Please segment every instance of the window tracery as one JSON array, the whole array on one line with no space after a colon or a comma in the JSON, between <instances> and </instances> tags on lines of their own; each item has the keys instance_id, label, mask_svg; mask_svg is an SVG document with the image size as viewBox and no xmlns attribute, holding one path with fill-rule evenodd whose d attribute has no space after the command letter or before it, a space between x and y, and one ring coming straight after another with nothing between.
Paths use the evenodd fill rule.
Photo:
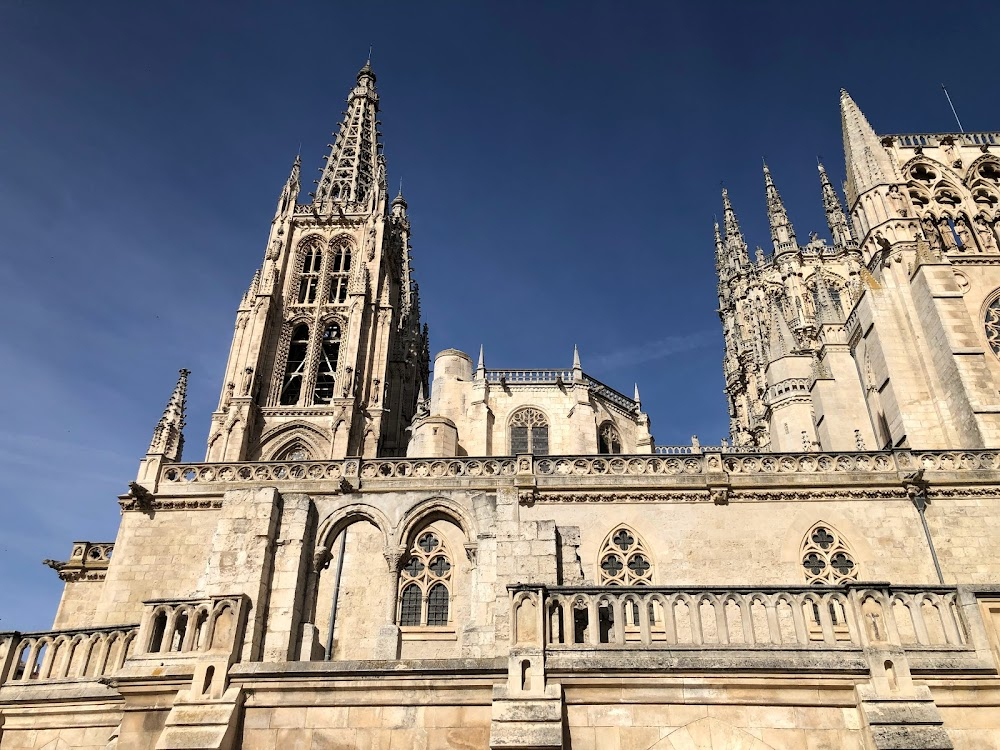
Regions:
<instances>
[{"instance_id":1,"label":"window tracery","mask_svg":"<svg viewBox=\"0 0 1000 750\"><path fill-rule=\"evenodd\" d=\"M548 423L544 414L538 409L527 407L519 410L512 415L510 422L510 446L511 454L517 454L530 453L536 455L548 455Z\"/></svg>"},{"instance_id":2,"label":"window tracery","mask_svg":"<svg viewBox=\"0 0 1000 750\"><path fill-rule=\"evenodd\" d=\"M281 461L306 461L310 460L311 456L307 447L300 442L296 441L291 445L286 448L277 455L274 460Z\"/></svg>"},{"instance_id":3,"label":"window tracery","mask_svg":"<svg viewBox=\"0 0 1000 750\"><path fill-rule=\"evenodd\" d=\"M301 324L294 328L289 345L284 377L280 394L280 405L298 405L301 394L303 377L307 358L309 343L309 325Z\"/></svg>"},{"instance_id":4,"label":"window tracery","mask_svg":"<svg viewBox=\"0 0 1000 750\"><path fill-rule=\"evenodd\" d=\"M598 449L600 454L618 454L622 453L622 446L620 436L614 424L608 421L601 424L598 433Z\"/></svg>"},{"instance_id":5,"label":"window tracery","mask_svg":"<svg viewBox=\"0 0 1000 750\"><path fill-rule=\"evenodd\" d=\"M825 523L818 523L806 534L802 547L802 564L807 584L826 585L835 585L850 581L857 580L857 568L853 553L837 531Z\"/></svg>"},{"instance_id":6,"label":"window tracery","mask_svg":"<svg viewBox=\"0 0 1000 750\"><path fill-rule=\"evenodd\" d=\"M319 360L314 395L314 404L329 404L334 397L335 386L341 341L341 333L340 326L336 323L332 323L325 326L319 349Z\"/></svg>"},{"instance_id":7,"label":"window tracery","mask_svg":"<svg viewBox=\"0 0 1000 750\"><path fill-rule=\"evenodd\" d=\"M638 534L623 525L612 531L605 540L599 556L600 585L651 585L653 569L651 558Z\"/></svg>"},{"instance_id":8,"label":"window tracery","mask_svg":"<svg viewBox=\"0 0 1000 750\"><path fill-rule=\"evenodd\" d=\"M985 333L989 344L993 352L996 356L1000 357L1000 296L995 296L986 309L984 323Z\"/></svg>"},{"instance_id":9,"label":"window tracery","mask_svg":"<svg viewBox=\"0 0 1000 750\"><path fill-rule=\"evenodd\" d=\"M443 542L435 531L428 530L418 535L401 569L399 587L399 626L445 626L449 624L452 575L453 567Z\"/></svg>"},{"instance_id":10,"label":"window tracery","mask_svg":"<svg viewBox=\"0 0 1000 750\"><path fill-rule=\"evenodd\" d=\"M348 294L349 273L351 264L351 249L349 243L341 242L332 247L330 256L328 273L329 277L328 302L332 304L342 304L346 302Z\"/></svg>"},{"instance_id":11,"label":"window tracery","mask_svg":"<svg viewBox=\"0 0 1000 750\"><path fill-rule=\"evenodd\" d=\"M302 245L303 263L299 278L299 287L297 300L301 304L315 304L319 287L320 276L323 259L323 252L318 239L312 238Z\"/></svg>"}]
</instances>

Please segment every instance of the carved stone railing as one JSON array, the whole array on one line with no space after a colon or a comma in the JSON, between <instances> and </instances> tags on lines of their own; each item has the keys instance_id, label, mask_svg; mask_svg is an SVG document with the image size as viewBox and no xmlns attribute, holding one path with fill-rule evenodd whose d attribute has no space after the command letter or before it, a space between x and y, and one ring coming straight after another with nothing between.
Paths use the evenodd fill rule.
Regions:
<instances>
[{"instance_id":1,"label":"carved stone railing","mask_svg":"<svg viewBox=\"0 0 1000 750\"><path fill-rule=\"evenodd\" d=\"M120 669L126 658L133 654L138 625L125 625L97 628L0 634L0 683L28 683L38 681L95 679L113 674Z\"/></svg>"},{"instance_id":2,"label":"carved stone railing","mask_svg":"<svg viewBox=\"0 0 1000 750\"><path fill-rule=\"evenodd\" d=\"M635 400L627 396L591 377L584 374L584 378L590 388L591 392L605 399L625 413L631 415L638 411L639 405Z\"/></svg>"},{"instance_id":3,"label":"carved stone railing","mask_svg":"<svg viewBox=\"0 0 1000 750\"><path fill-rule=\"evenodd\" d=\"M653 455L526 456L519 467L515 457L392 458L336 460L332 461L166 464L160 469L158 489L168 493L190 486L207 490L266 483L282 486L325 482L339 489L378 486L378 482L405 480L447 481L451 479L495 485L517 475L532 475L540 479L568 476L607 476L656 477L707 475L736 477L776 475L832 475L863 474L884 481L896 481L900 474L910 474L922 469L928 472L1000 472L1000 450L940 451L907 450L840 452L758 453L722 446L660 446Z\"/></svg>"},{"instance_id":4,"label":"carved stone railing","mask_svg":"<svg viewBox=\"0 0 1000 750\"><path fill-rule=\"evenodd\" d=\"M514 385L523 385L557 383L559 382L572 383L573 379L573 369L505 369L501 370L489 369L484 372L486 381L492 383L502 383Z\"/></svg>"},{"instance_id":5,"label":"carved stone railing","mask_svg":"<svg viewBox=\"0 0 1000 750\"><path fill-rule=\"evenodd\" d=\"M234 654L241 640L247 617L248 601L243 594L199 599L153 600L145 602L146 609L139 628L135 653L137 658L152 657L159 659L186 659L200 653Z\"/></svg>"},{"instance_id":6,"label":"carved stone railing","mask_svg":"<svg viewBox=\"0 0 1000 750\"><path fill-rule=\"evenodd\" d=\"M720 587L550 587L519 585L510 587L515 643L527 640L516 628L528 628L537 638L537 608L541 606L542 640L547 650L619 648L803 649L859 649L868 645L883 644L918 650L972 651L970 631L954 587L892 587L879 584L859 584L846 587L804 587L742 588Z\"/></svg>"},{"instance_id":7,"label":"carved stone railing","mask_svg":"<svg viewBox=\"0 0 1000 750\"><path fill-rule=\"evenodd\" d=\"M100 542L78 541L73 543L71 554L67 561L43 560L44 564L57 571L61 579L65 581L92 580L103 580L112 557L114 546L114 542Z\"/></svg>"},{"instance_id":8,"label":"carved stone railing","mask_svg":"<svg viewBox=\"0 0 1000 750\"><path fill-rule=\"evenodd\" d=\"M974 133L904 134L895 134L883 136L883 139L891 138L901 147L913 148L918 147L931 147L939 145L946 138L951 139L958 145L975 146L1000 145L1000 132L972 132Z\"/></svg>"}]
</instances>

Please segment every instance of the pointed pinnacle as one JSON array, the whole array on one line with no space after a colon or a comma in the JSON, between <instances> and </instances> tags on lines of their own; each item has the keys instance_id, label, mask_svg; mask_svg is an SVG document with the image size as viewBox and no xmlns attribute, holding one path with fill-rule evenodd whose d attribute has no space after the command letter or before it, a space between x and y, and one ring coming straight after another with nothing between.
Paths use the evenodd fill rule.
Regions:
<instances>
[{"instance_id":1,"label":"pointed pinnacle","mask_svg":"<svg viewBox=\"0 0 1000 750\"><path fill-rule=\"evenodd\" d=\"M638 404L641 403L640 395L637 383L635 384L634 385L634 396L633 400Z\"/></svg>"},{"instance_id":2,"label":"pointed pinnacle","mask_svg":"<svg viewBox=\"0 0 1000 750\"><path fill-rule=\"evenodd\" d=\"M578 349L577 345L574 345L573 365L573 369L581 369L581 363Z\"/></svg>"},{"instance_id":3,"label":"pointed pinnacle","mask_svg":"<svg viewBox=\"0 0 1000 750\"><path fill-rule=\"evenodd\" d=\"M484 347L481 343L479 354L477 368L479 370L485 370L484 359Z\"/></svg>"}]
</instances>

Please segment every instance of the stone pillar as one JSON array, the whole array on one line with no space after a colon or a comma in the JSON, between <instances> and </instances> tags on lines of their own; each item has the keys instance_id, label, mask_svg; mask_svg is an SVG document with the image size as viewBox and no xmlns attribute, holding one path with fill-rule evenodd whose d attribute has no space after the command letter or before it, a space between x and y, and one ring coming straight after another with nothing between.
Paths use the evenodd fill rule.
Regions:
<instances>
[{"instance_id":1,"label":"stone pillar","mask_svg":"<svg viewBox=\"0 0 1000 750\"><path fill-rule=\"evenodd\" d=\"M395 660L399 658L400 650L400 629L396 622L396 613L397 595L399 583L399 565L405 553L405 549L401 547L396 548L386 547L383 552L387 565L387 571L386 575L388 596L384 620L385 624L379 629L376 641L375 658L385 660Z\"/></svg>"},{"instance_id":2,"label":"stone pillar","mask_svg":"<svg viewBox=\"0 0 1000 750\"><path fill-rule=\"evenodd\" d=\"M274 554L274 574L271 582L270 599L264 646L264 661L284 662L296 658L297 652L296 643L304 617L308 614L303 610L307 597L306 587L312 578L311 571L310 542L314 532L313 508L311 498L304 494L286 494L282 496L283 504L277 549Z\"/></svg>"},{"instance_id":3,"label":"stone pillar","mask_svg":"<svg viewBox=\"0 0 1000 750\"><path fill-rule=\"evenodd\" d=\"M274 561L274 550L281 510L281 497L274 487L232 490L225 493L222 507L205 570L199 588L208 596L246 594L251 600L251 614L242 651L242 661L258 660L263 652L264 627L269 606L269 597Z\"/></svg>"}]
</instances>

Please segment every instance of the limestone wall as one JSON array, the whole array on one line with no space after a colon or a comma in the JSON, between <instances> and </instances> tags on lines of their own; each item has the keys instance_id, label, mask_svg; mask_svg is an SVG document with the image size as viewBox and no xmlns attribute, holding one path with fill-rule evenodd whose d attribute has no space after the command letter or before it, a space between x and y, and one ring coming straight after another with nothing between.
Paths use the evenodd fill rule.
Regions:
<instances>
[{"instance_id":1,"label":"limestone wall","mask_svg":"<svg viewBox=\"0 0 1000 750\"><path fill-rule=\"evenodd\" d=\"M909 500L881 500L741 503L720 506L707 503L627 503L541 503L520 509L521 519L554 519L558 527L573 526L580 528L579 554L587 582L597 582L599 550L607 535L620 524L627 524L642 537L653 558L655 584L668 585L791 585L804 583L800 553L803 538L813 525L821 521L835 528L849 543L856 558L859 580L885 580L898 584L934 583L936 576L918 514ZM976 557L941 556L951 581L959 574L968 583L967 573L978 567L977 580L987 580L987 571L1000 568L1000 551L985 549L987 538L980 538ZM940 500L928 513L939 527L950 523L953 500ZM975 523L965 514L974 506L962 507L960 527L967 525L970 546ZM994 523L1000 523L1000 508L995 507Z\"/></svg>"},{"instance_id":2,"label":"limestone wall","mask_svg":"<svg viewBox=\"0 0 1000 750\"><path fill-rule=\"evenodd\" d=\"M156 598L180 598L192 596L197 589L199 578L204 572L219 514L215 509L154 510L151 515L138 511L127 511L123 513L115 545L114 556L108 569L103 589L91 625L139 623L144 600Z\"/></svg>"},{"instance_id":3,"label":"limestone wall","mask_svg":"<svg viewBox=\"0 0 1000 750\"><path fill-rule=\"evenodd\" d=\"M94 621L97 608L100 601L104 584L103 580L66 581L53 624L53 629L67 629L90 626Z\"/></svg>"}]
</instances>

